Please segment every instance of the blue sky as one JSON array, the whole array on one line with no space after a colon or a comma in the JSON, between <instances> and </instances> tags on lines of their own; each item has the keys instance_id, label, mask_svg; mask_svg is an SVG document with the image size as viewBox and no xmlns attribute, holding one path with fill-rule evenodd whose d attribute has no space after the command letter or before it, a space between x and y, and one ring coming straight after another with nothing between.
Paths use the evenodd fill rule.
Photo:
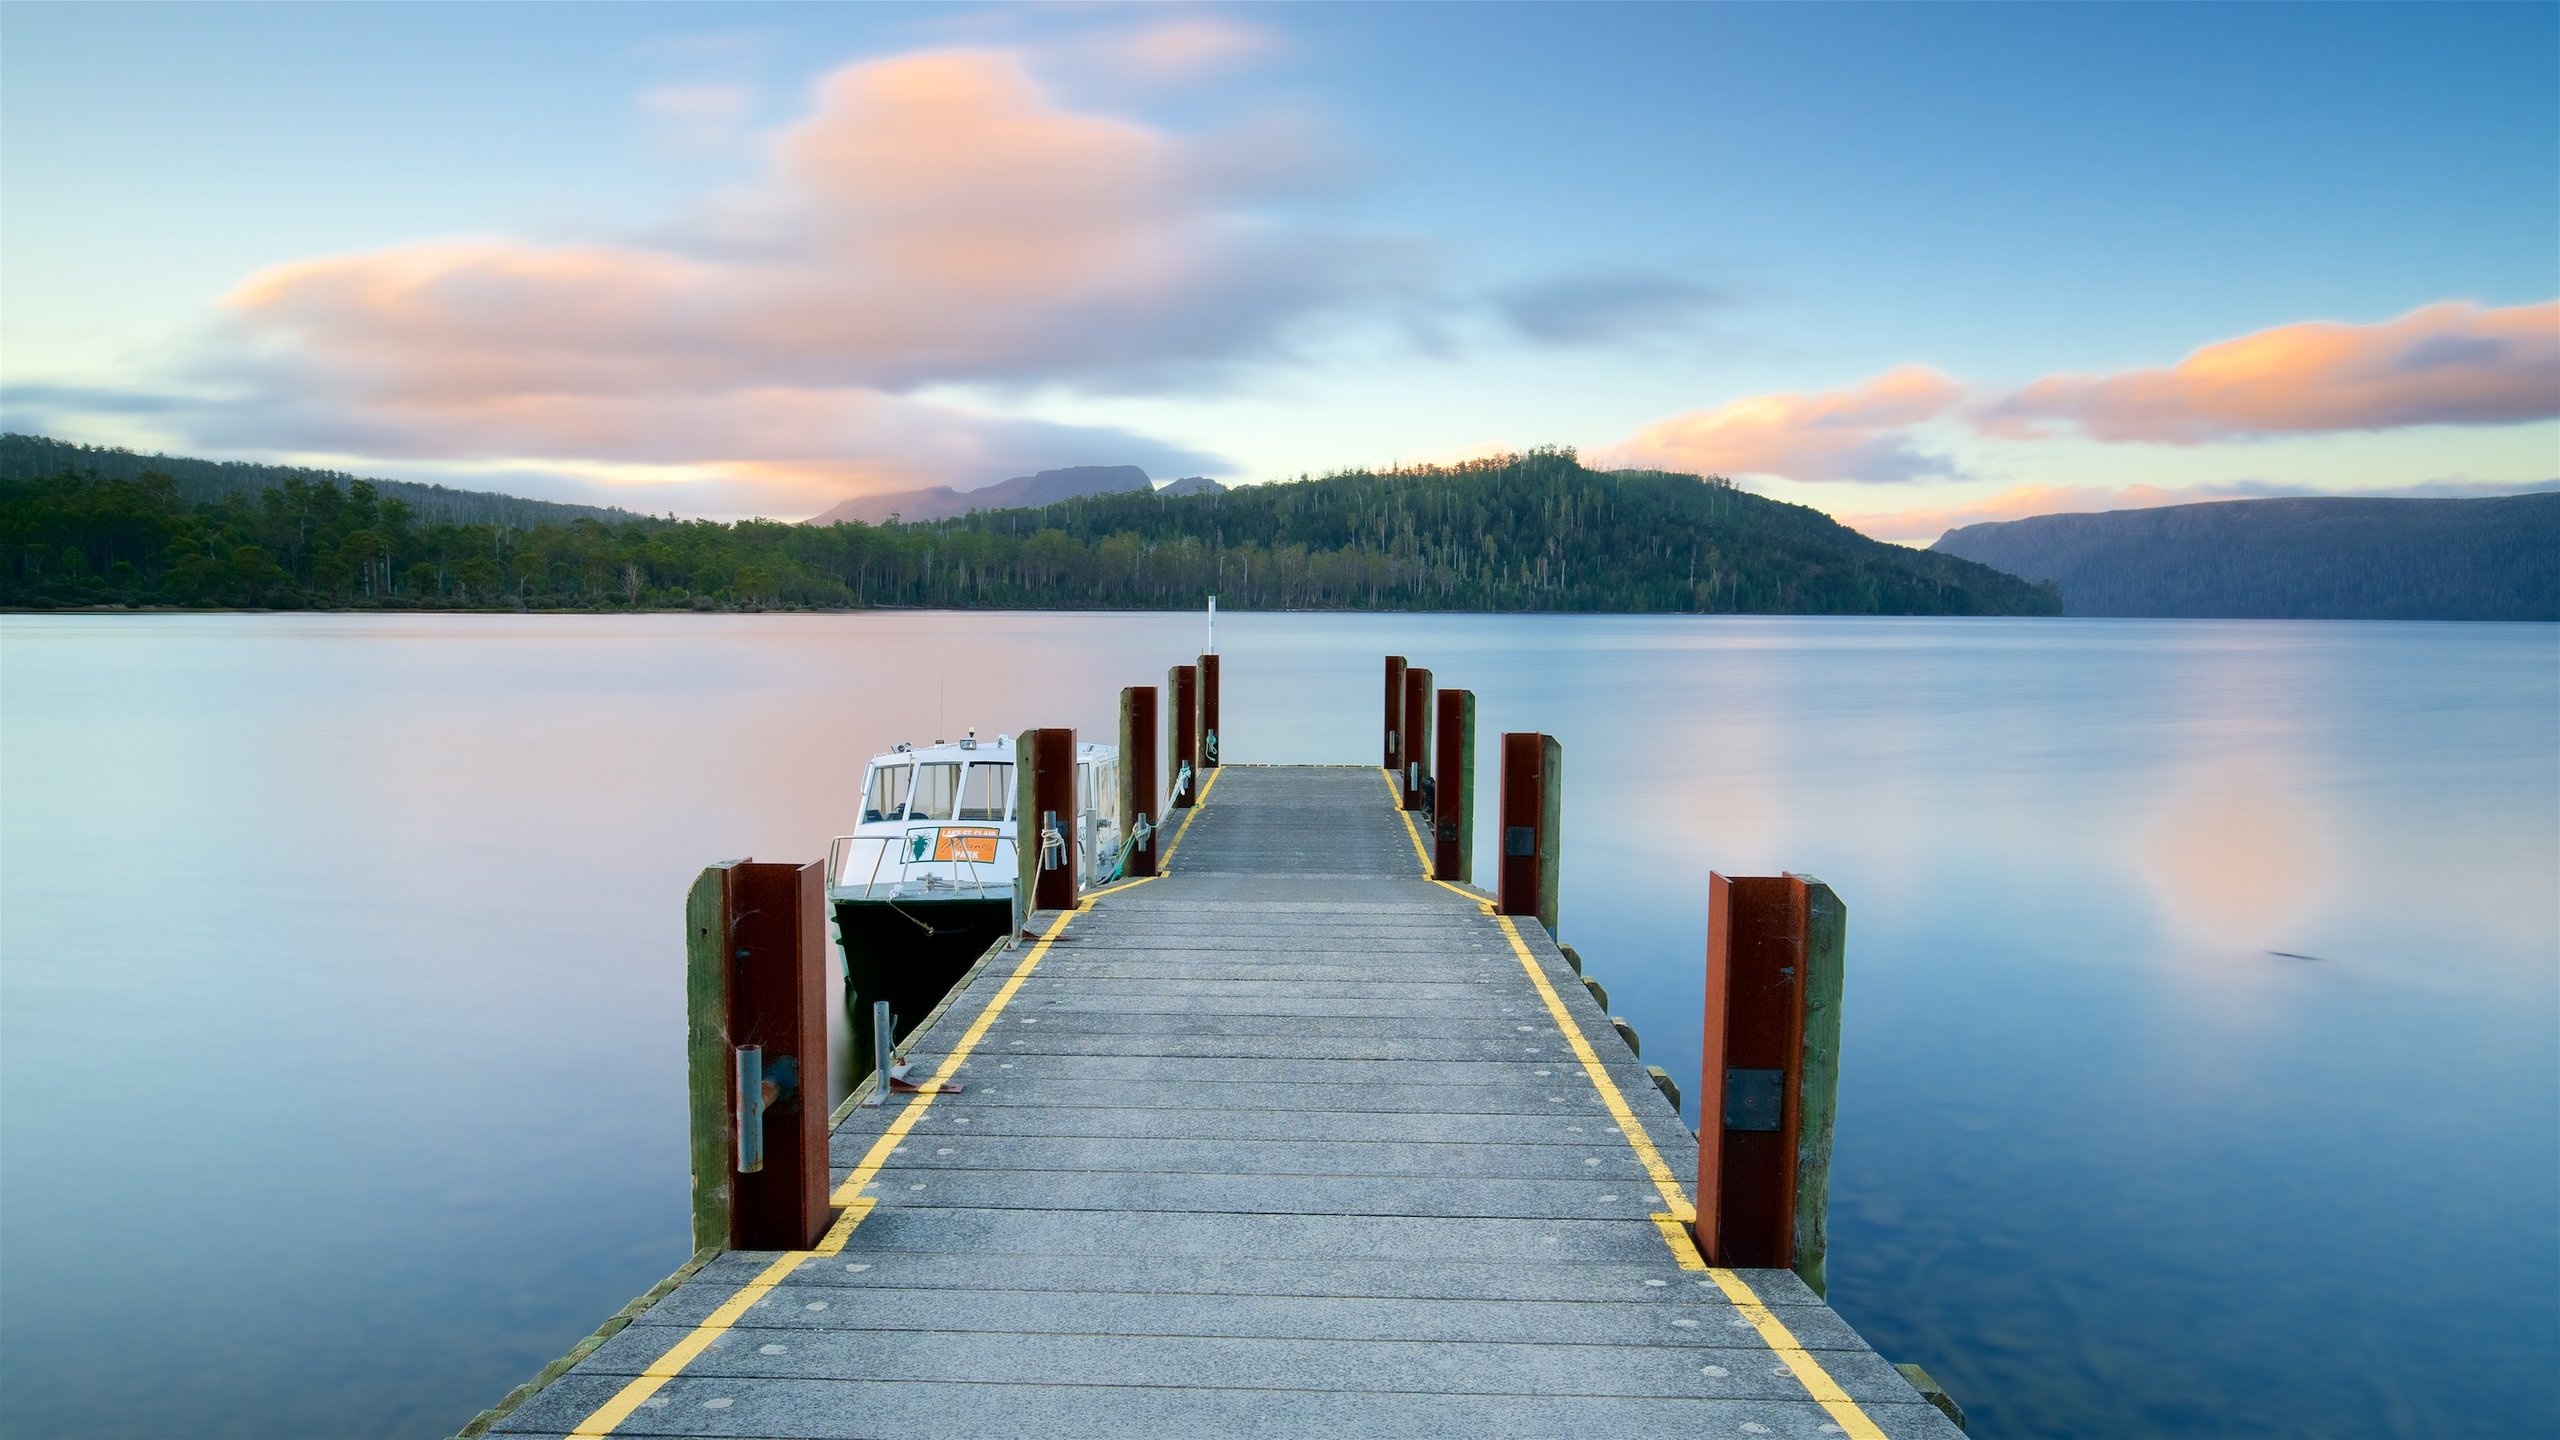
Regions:
<instances>
[{"instance_id":1,"label":"blue sky","mask_svg":"<svg viewBox=\"0 0 2560 1440\"><path fill-rule=\"evenodd\" d=\"M1601 461L1720 471L1900 540L1978 518L2260 492L2488 493L2553 483L2560 458L2560 9L2548 6L1257 6L18 6L0 12L0 412L9 428L189 453L275 458L695 514L811 514L857 491L984 483L1044 465L1125 462L1246 481L1559 442Z\"/></svg>"}]
</instances>

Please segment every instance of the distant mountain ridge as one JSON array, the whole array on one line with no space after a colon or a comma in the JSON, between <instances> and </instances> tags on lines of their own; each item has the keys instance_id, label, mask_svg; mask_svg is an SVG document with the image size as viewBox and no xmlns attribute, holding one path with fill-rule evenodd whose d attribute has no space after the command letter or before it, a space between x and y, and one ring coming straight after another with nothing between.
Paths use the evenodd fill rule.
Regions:
<instances>
[{"instance_id":1,"label":"distant mountain ridge","mask_svg":"<svg viewBox=\"0 0 2560 1440\"><path fill-rule=\"evenodd\" d=\"M1947 532L1930 549L2059 587L2067 615L2128 617L2515 620L2560 620L2560 492L2473 499L2290 497L2220 501L2093 514L2064 514L1967 526Z\"/></svg>"},{"instance_id":2,"label":"distant mountain ridge","mask_svg":"<svg viewBox=\"0 0 2560 1440\"><path fill-rule=\"evenodd\" d=\"M79 444L14 432L0 435L0 482L46 480L67 472L129 482L148 472L168 475L182 499L203 504L233 495L254 495L293 479L345 489L361 479L384 498L401 500L422 523L488 524L516 530L585 518L617 523L646 518L627 510L524 498L497 492L457 489L434 484L368 477L312 468L142 453L120 448Z\"/></svg>"},{"instance_id":3,"label":"distant mountain ridge","mask_svg":"<svg viewBox=\"0 0 2560 1440\"><path fill-rule=\"evenodd\" d=\"M1083 496L1153 490L1153 483L1141 466L1068 466L1015 477L966 492L945 486L848 499L803 523L819 526L855 522L877 525L891 521L920 522L953 518L976 511L1040 507ZM1205 477L1186 477L1155 493L1167 495L1218 493L1226 488Z\"/></svg>"}]
</instances>

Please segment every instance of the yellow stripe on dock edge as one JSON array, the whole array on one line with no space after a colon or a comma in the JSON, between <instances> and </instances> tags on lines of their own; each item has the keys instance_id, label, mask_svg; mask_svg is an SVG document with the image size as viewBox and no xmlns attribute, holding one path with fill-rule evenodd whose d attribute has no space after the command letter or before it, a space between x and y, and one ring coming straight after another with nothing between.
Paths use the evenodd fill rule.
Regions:
<instances>
[{"instance_id":1,"label":"yellow stripe on dock edge","mask_svg":"<svg viewBox=\"0 0 2560 1440\"><path fill-rule=\"evenodd\" d=\"M1192 805L1186 808L1186 813L1172 840L1167 844L1163 853L1159 858L1159 874L1169 869L1175 852L1214 787L1215 782L1224 767L1211 769L1208 779L1202 783L1199 793Z\"/></svg>"},{"instance_id":2,"label":"yellow stripe on dock edge","mask_svg":"<svg viewBox=\"0 0 2560 1440\"><path fill-rule=\"evenodd\" d=\"M1409 812L1402 808L1402 787L1394 771L1381 769L1420 862L1424 879L1480 904L1485 915L1496 918L1521 965L1665 1203L1665 1210L1650 1216L1681 1269L1707 1274L1812 1397L1853 1440L1885 1440L1884 1434L1734 1270L1706 1265L1686 1227L1695 1217L1694 1206L1524 941L1511 917L1499 915L1493 902L1432 875L1432 859Z\"/></svg>"},{"instance_id":3,"label":"yellow stripe on dock edge","mask_svg":"<svg viewBox=\"0 0 2560 1440\"><path fill-rule=\"evenodd\" d=\"M918 1122L1003 1011L1075 915L1085 912L1099 895L1087 897L1075 910L1059 914L939 1067L924 1091L914 1096L830 1199L844 1208L814 1250L783 1253L570 1432L581 1440L607 1436L808 1259L839 1254L856 1226L877 1206L876 1198L860 1194L873 1181L893 1151Z\"/></svg>"}]
</instances>

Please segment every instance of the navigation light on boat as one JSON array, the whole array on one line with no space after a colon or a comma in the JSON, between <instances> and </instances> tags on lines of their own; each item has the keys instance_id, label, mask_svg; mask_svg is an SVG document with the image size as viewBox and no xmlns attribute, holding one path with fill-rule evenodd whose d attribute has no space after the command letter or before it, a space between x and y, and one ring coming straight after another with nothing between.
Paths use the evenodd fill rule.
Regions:
<instances>
[{"instance_id":1,"label":"navigation light on boat","mask_svg":"<svg viewBox=\"0 0 2560 1440\"><path fill-rule=\"evenodd\" d=\"M972 751L977 748L974 727L969 730L960 744L960 748L965 751Z\"/></svg>"}]
</instances>

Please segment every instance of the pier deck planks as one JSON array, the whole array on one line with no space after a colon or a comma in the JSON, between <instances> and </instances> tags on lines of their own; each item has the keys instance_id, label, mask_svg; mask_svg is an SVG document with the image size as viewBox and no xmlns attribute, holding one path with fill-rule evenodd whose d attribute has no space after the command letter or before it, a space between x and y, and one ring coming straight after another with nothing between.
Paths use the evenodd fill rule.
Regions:
<instances>
[{"instance_id":1,"label":"pier deck planks","mask_svg":"<svg viewBox=\"0 0 2560 1440\"><path fill-rule=\"evenodd\" d=\"M877 1201L835 1255L810 1255L716 1334L704 1324L780 1256L724 1254L496 1426L504 1434L569 1434L690 1335L709 1342L613 1428L614 1435L815 1437L1412 1435L1953 1436L1958 1433L1790 1273L1734 1272L1852 1404L1820 1405L1708 1271L1682 1267L1655 1216L1666 1202L1499 923L1475 899L1429 882L1380 770L1225 767L1160 879L1104 895L1068 920L956 1071L966 1092L933 1097L863 1192ZM1517 933L1646 1137L1683 1185L1694 1178L1694 1142L1534 920ZM996 957L910 1047L920 1073L931 1073L996 1002L1029 946ZM831 1141L840 1188L901 1111L857 1109Z\"/></svg>"}]
</instances>

